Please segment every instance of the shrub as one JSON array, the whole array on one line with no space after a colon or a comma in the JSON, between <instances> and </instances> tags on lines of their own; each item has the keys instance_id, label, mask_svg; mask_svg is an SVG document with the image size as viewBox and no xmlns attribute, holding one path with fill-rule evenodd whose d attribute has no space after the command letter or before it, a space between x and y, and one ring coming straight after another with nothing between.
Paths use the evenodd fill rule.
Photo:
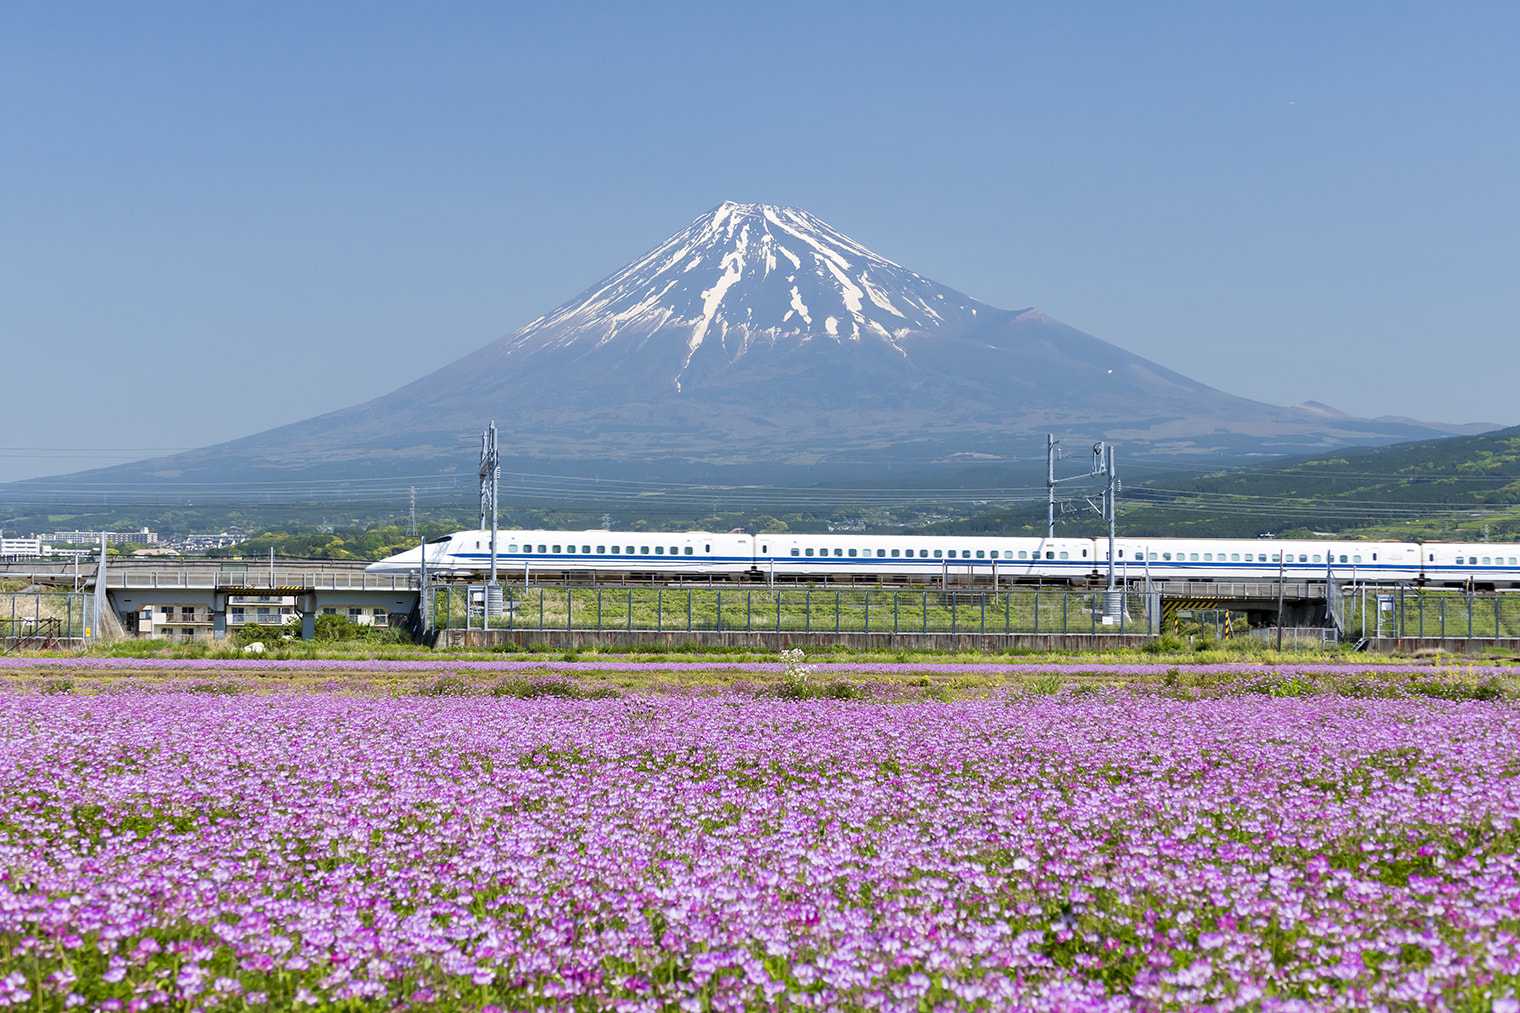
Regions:
<instances>
[{"instance_id":1,"label":"shrub","mask_svg":"<svg viewBox=\"0 0 1520 1013\"><path fill-rule=\"evenodd\" d=\"M463 696L468 695L470 691L469 683L464 679L452 673L448 673L438 677L432 681L421 686L416 691L417 695L427 697L440 697Z\"/></svg>"}]
</instances>

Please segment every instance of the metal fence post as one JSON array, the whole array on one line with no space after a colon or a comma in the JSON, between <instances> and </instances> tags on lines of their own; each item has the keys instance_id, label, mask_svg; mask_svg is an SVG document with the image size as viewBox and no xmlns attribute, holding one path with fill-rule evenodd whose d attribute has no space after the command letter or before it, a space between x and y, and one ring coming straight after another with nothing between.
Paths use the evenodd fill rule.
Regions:
<instances>
[{"instance_id":1,"label":"metal fence post","mask_svg":"<svg viewBox=\"0 0 1520 1013\"><path fill-rule=\"evenodd\" d=\"M781 593L779 590L774 592L775 604L775 630L778 634L782 629L781 609Z\"/></svg>"},{"instance_id":2,"label":"metal fence post","mask_svg":"<svg viewBox=\"0 0 1520 1013\"><path fill-rule=\"evenodd\" d=\"M573 604L572 591L568 586L565 591L566 611L566 630L569 631L573 629L572 619L573 609Z\"/></svg>"},{"instance_id":3,"label":"metal fence post","mask_svg":"<svg viewBox=\"0 0 1520 1013\"><path fill-rule=\"evenodd\" d=\"M686 630L689 634L693 628L693 603L694 589L688 587L687 592L686 615Z\"/></svg>"},{"instance_id":4,"label":"metal fence post","mask_svg":"<svg viewBox=\"0 0 1520 1013\"><path fill-rule=\"evenodd\" d=\"M986 635L987 600L984 592L980 597L980 634Z\"/></svg>"},{"instance_id":5,"label":"metal fence post","mask_svg":"<svg viewBox=\"0 0 1520 1013\"><path fill-rule=\"evenodd\" d=\"M542 630L546 629L545 620L545 600L546 588L541 587L539 598L539 620L538 629Z\"/></svg>"},{"instance_id":6,"label":"metal fence post","mask_svg":"<svg viewBox=\"0 0 1520 1013\"><path fill-rule=\"evenodd\" d=\"M1498 592L1495 592L1493 597L1494 609L1494 622L1493 639L1498 640L1501 635L1501 617L1500 598Z\"/></svg>"},{"instance_id":7,"label":"metal fence post","mask_svg":"<svg viewBox=\"0 0 1520 1013\"><path fill-rule=\"evenodd\" d=\"M746 633L751 632L752 628L752 590L746 590L745 628Z\"/></svg>"},{"instance_id":8,"label":"metal fence post","mask_svg":"<svg viewBox=\"0 0 1520 1013\"><path fill-rule=\"evenodd\" d=\"M633 611L632 588L628 588L626 592L626 630L631 633L633 629Z\"/></svg>"},{"instance_id":9,"label":"metal fence post","mask_svg":"<svg viewBox=\"0 0 1520 1013\"><path fill-rule=\"evenodd\" d=\"M662 632L663 628L663 588L657 588L657 632Z\"/></svg>"},{"instance_id":10,"label":"metal fence post","mask_svg":"<svg viewBox=\"0 0 1520 1013\"><path fill-rule=\"evenodd\" d=\"M893 621L893 634L899 633L899 592L894 590L892 593Z\"/></svg>"},{"instance_id":11,"label":"metal fence post","mask_svg":"<svg viewBox=\"0 0 1520 1013\"><path fill-rule=\"evenodd\" d=\"M1473 621L1474 603L1474 597L1473 592L1469 591L1467 598L1467 639L1470 640L1474 638L1474 625Z\"/></svg>"},{"instance_id":12,"label":"metal fence post","mask_svg":"<svg viewBox=\"0 0 1520 1013\"><path fill-rule=\"evenodd\" d=\"M805 589L805 632L811 632L811 588Z\"/></svg>"},{"instance_id":13,"label":"metal fence post","mask_svg":"<svg viewBox=\"0 0 1520 1013\"><path fill-rule=\"evenodd\" d=\"M841 630L841 618L840 614L841 606L841 592L835 591L835 629L834 631L837 635Z\"/></svg>"},{"instance_id":14,"label":"metal fence post","mask_svg":"<svg viewBox=\"0 0 1520 1013\"><path fill-rule=\"evenodd\" d=\"M715 611L716 619L716 631L721 633L723 620L722 611L722 593L720 589L716 593Z\"/></svg>"},{"instance_id":15,"label":"metal fence post","mask_svg":"<svg viewBox=\"0 0 1520 1013\"><path fill-rule=\"evenodd\" d=\"M1005 591L1003 594L1004 600L1003 604L1004 616L1004 635L1010 633L1011 629L1011 591Z\"/></svg>"},{"instance_id":16,"label":"metal fence post","mask_svg":"<svg viewBox=\"0 0 1520 1013\"><path fill-rule=\"evenodd\" d=\"M596 628L599 633L602 630L603 620L603 589L598 585L596 596Z\"/></svg>"},{"instance_id":17,"label":"metal fence post","mask_svg":"<svg viewBox=\"0 0 1520 1013\"><path fill-rule=\"evenodd\" d=\"M949 605L951 617L951 634L958 634L958 611L957 592L950 592L949 597Z\"/></svg>"},{"instance_id":18,"label":"metal fence post","mask_svg":"<svg viewBox=\"0 0 1520 1013\"><path fill-rule=\"evenodd\" d=\"M1033 634L1038 636L1040 627L1040 593L1037 587L1034 593L1033 598Z\"/></svg>"},{"instance_id":19,"label":"metal fence post","mask_svg":"<svg viewBox=\"0 0 1520 1013\"><path fill-rule=\"evenodd\" d=\"M921 611L922 623L922 633L928 633L927 612L927 590L922 591L922 607Z\"/></svg>"}]
</instances>

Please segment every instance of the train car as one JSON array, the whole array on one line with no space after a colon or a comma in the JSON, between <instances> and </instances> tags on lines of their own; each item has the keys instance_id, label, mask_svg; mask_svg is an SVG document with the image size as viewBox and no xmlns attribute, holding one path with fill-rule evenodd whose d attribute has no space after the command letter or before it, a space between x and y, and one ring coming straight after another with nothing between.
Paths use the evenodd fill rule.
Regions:
<instances>
[{"instance_id":1,"label":"train car","mask_svg":"<svg viewBox=\"0 0 1520 1013\"><path fill-rule=\"evenodd\" d=\"M1492 543L1425 543L1417 547L1420 553L1424 580L1429 583L1447 586L1467 586L1486 589L1520 583L1520 545Z\"/></svg>"},{"instance_id":2,"label":"train car","mask_svg":"<svg viewBox=\"0 0 1520 1013\"><path fill-rule=\"evenodd\" d=\"M1094 544L1090 538L1008 538L969 536L937 537L890 535L798 534L761 534L756 536L756 567L761 574L796 578L825 576L962 579L972 577L988 578L1077 580L1088 577L1094 570Z\"/></svg>"},{"instance_id":3,"label":"train car","mask_svg":"<svg viewBox=\"0 0 1520 1013\"><path fill-rule=\"evenodd\" d=\"M682 532L642 532L595 530L571 531L503 529L497 532L497 573L508 576L581 573L602 574L696 575L746 573L755 570L754 536L746 533ZM490 568L490 532L486 530L461 531L427 543L428 568L439 575L483 574ZM416 572L421 556L420 546L368 566L374 572Z\"/></svg>"},{"instance_id":4,"label":"train car","mask_svg":"<svg viewBox=\"0 0 1520 1013\"><path fill-rule=\"evenodd\" d=\"M1419 546L1411 543L1291 540L1123 538L1116 541L1116 566L1122 566L1132 577L1138 572L1156 579L1219 580L1275 579L1281 574L1297 579L1323 579L1328 575L1342 581L1416 581L1421 575ZM1107 542L1097 544L1103 567L1107 566Z\"/></svg>"}]
</instances>

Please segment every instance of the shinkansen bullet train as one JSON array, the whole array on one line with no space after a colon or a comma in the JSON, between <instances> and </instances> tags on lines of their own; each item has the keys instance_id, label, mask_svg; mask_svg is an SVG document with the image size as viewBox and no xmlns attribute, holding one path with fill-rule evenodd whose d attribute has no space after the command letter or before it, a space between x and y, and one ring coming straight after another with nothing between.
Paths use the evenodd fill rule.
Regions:
<instances>
[{"instance_id":1,"label":"shinkansen bullet train","mask_svg":"<svg viewBox=\"0 0 1520 1013\"><path fill-rule=\"evenodd\" d=\"M767 534L697 532L501 530L497 536L496 559L499 577L620 575L664 579L719 576L739 580L879 579L1051 581L1083 582L1107 572L1107 539L1065 538L932 537L895 535ZM1114 567L1123 580L1166 579L1208 580L1275 579L1280 573L1294 579L1392 583L1412 582L1481 588L1520 585L1520 544L1478 544L1295 540L1120 538L1115 545ZM489 530L460 531L425 543L428 572L443 577L474 577L488 572L491 555ZM371 572L417 572L421 565L423 545L369 565Z\"/></svg>"}]
</instances>

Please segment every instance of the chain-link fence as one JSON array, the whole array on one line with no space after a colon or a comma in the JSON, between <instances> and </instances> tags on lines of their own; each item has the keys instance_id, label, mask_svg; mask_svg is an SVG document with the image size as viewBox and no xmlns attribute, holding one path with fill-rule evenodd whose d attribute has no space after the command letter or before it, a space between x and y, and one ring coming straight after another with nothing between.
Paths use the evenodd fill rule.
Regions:
<instances>
[{"instance_id":1,"label":"chain-link fence","mask_svg":"<svg viewBox=\"0 0 1520 1013\"><path fill-rule=\"evenodd\" d=\"M1036 590L839 590L823 588L751 589L679 588L525 587L505 585L503 613L490 621L491 628L531 630L598 631L867 633L1104 634L1146 635L1158 628L1157 596L1140 593L1105 595L1104 591ZM432 627L483 628L483 586L444 585L430 589Z\"/></svg>"},{"instance_id":2,"label":"chain-link fence","mask_svg":"<svg viewBox=\"0 0 1520 1013\"><path fill-rule=\"evenodd\" d=\"M1344 588L1340 613L1347 638L1392 639L1520 639L1520 591L1471 592L1410 587L1367 587Z\"/></svg>"},{"instance_id":3,"label":"chain-link fence","mask_svg":"<svg viewBox=\"0 0 1520 1013\"><path fill-rule=\"evenodd\" d=\"M36 591L0 592L0 650L42 649L57 646L80 645L93 633L91 617L93 602L91 594L66 591Z\"/></svg>"}]
</instances>

